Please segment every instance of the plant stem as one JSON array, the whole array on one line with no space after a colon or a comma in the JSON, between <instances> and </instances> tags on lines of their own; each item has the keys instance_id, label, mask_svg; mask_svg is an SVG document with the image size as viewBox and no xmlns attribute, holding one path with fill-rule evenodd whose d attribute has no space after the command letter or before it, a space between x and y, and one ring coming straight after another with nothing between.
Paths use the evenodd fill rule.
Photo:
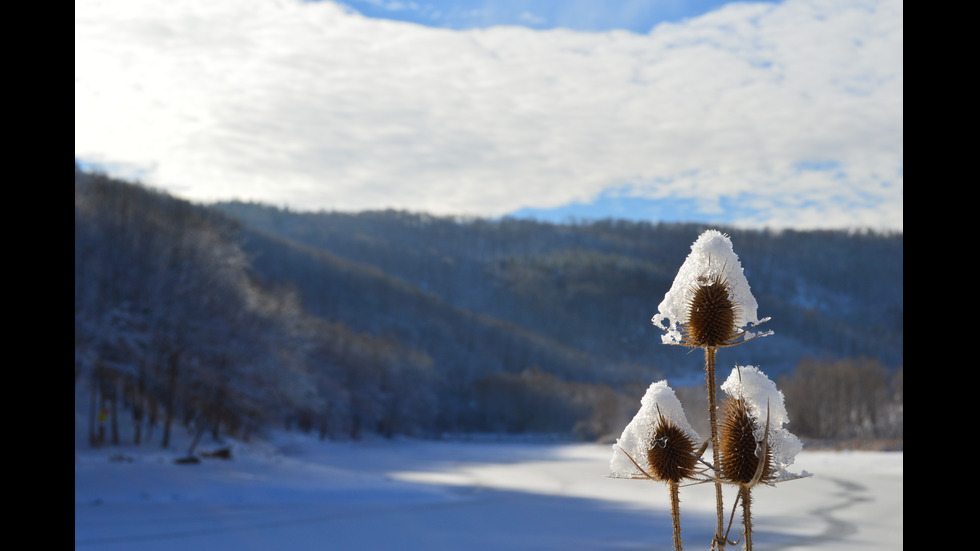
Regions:
<instances>
[{"instance_id":1,"label":"plant stem","mask_svg":"<svg viewBox=\"0 0 980 551\"><path fill-rule=\"evenodd\" d=\"M671 506L671 511L673 522L673 539L675 551L682 551L679 504L679 485L675 482L669 482Z\"/></svg>"},{"instance_id":2,"label":"plant stem","mask_svg":"<svg viewBox=\"0 0 980 551\"><path fill-rule=\"evenodd\" d=\"M747 487L742 487L739 489L741 498L743 511L743 520L745 544L744 549L746 551L752 551L752 530L751 513L750 509L751 505L751 495L750 497L751 488Z\"/></svg>"},{"instance_id":3,"label":"plant stem","mask_svg":"<svg viewBox=\"0 0 980 551\"><path fill-rule=\"evenodd\" d=\"M725 515L723 501L722 484L716 480L720 477L720 446L717 425L715 370L717 348L709 346L704 348L705 352L705 364L707 375L707 387L709 403L709 418L711 434L711 442L713 457L713 464L717 475L715 483L717 523L716 531L712 549L724 550L726 546L726 538L724 528L724 521Z\"/></svg>"}]
</instances>

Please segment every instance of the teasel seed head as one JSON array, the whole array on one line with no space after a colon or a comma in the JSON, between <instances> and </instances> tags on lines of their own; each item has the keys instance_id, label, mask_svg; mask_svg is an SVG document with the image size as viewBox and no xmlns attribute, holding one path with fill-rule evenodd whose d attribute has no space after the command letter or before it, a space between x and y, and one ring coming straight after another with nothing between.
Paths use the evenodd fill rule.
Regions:
<instances>
[{"instance_id":1,"label":"teasel seed head","mask_svg":"<svg viewBox=\"0 0 980 551\"><path fill-rule=\"evenodd\" d=\"M698 237L681 267L651 320L653 324L663 330L662 342L666 344L703 348L730 347L773 333L769 331L758 333L752 329L770 318L757 319L758 305L751 291L740 262L734 252L730 238L716 230L707 230Z\"/></svg>"},{"instance_id":2,"label":"teasel seed head","mask_svg":"<svg viewBox=\"0 0 980 551\"><path fill-rule=\"evenodd\" d=\"M721 436L721 474L724 481L750 487L760 482L766 483L772 481L776 470L772 460L772 451L770 447L756 440L756 434L760 428L749 412L744 398L729 398L726 403ZM760 461L764 463L760 474Z\"/></svg>"},{"instance_id":3,"label":"teasel seed head","mask_svg":"<svg viewBox=\"0 0 980 551\"><path fill-rule=\"evenodd\" d=\"M612 447L612 456L610 460L610 472L614 478L658 480L672 484L684 478L694 478L704 473L698 464L698 458L694 453L702 439L688 422L682 404L665 379L650 385L641 400L641 407Z\"/></svg>"},{"instance_id":4,"label":"teasel seed head","mask_svg":"<svg viewBox=\"0 0 980 551\"><path fill-rule=\"evenodd\" d=\"M689 302L688 315L684 328L687 344L697 347L714 347L728 345L736 334L737 305L733 300L728 281L722 275L716 275L712 278L700 277L692 290L692 296Z\"/></svg>"},{"instance_id":5,"label":"teasel seed head","mask_svg":"<svg viewBox=\"0 0 980 551\"><path fill-rule=\"evenodd\" d=\"M660 480L676 483L683 479L693 477L697 460L695 454L696 444L689 435L663 414L659 414L659 418L647 451L647 461L654 477Z\"/></svg>"}]
</instances>

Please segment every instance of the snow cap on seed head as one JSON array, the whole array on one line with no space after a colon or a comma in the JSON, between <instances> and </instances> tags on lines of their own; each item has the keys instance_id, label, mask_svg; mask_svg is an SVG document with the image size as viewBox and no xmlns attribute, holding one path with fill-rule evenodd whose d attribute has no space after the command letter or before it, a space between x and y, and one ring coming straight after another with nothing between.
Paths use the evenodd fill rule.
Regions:
<instances>
[{"instance_id":1,"label":"snow cap on seed head","mask_svg":"<svg viewBox=\"0 0 980 551\"><path fill-rule=\"evenodd\" d=\"M776 481L800 476L786 472L785 468L793 463L797 454L802 450L803 444L796 436L783 427L789 420L782 392L778 390L774 382L765 375L757 366L736 366L720 388L733 399L743 398L749 414L753 419L755 441L760 442L764 439L767 417L769 425L768 439Z\"/></svg>"},{"instance_id":2,"label":"snow cap on seed head","mask_svg":"<svg viewBox=\"0 0 980 551\"><path fill-rule=\"evenodd\" d=\"M743 330L765 321L757 319L758 304L752 294L741 265L728 236L716 230L707 230L692 244L692 250L679 270L671 287L658 307L658 312L652 319L652 323L666 332L662 337L664 344L693 344L686 341L677 324L687 324L691 314L691 304L697 289L712 282L724 282L733 306L734 317L732 329ZM744 339L752 338L753 334L746 333Z\"/></svg>"},{"instance_id":3,"label":"snow cap on seed head","mask_svg":"<svg viewBox=\"0 0 980 551\"><path fill-rule=\"evenodd\" d=\"M700 442L700 437L689 424L680 402L666 380L651 383L641 401L641 407L612 447L613 454L610 463L611 476L615 478L634 478L642 474L630 458L631 457L642 465L651 446L651 437L656 434L661 421L661 416L673 424L689 439L694 443Z\"/></svg>"}]
</instances>

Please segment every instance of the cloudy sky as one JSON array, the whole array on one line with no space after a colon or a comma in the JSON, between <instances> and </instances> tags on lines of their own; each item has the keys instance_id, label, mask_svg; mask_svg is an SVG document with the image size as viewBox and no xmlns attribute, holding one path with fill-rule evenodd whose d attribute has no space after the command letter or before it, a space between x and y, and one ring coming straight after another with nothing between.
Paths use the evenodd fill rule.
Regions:
<instances>
[{"instance_id":1,"label":"cloudy sky","mask_svg":"<svg viewBox=\"0 0 980 551\"><path fill-rule=\"evenodd\" d=\"M348 0L344 2L279 0L75 0L75 158L195 201L234 199L255 200L296 209L356 210L394 208L438 214L492 216L515 214L550 219L615 216L656 221L690 220L754 227L835 228L852 227L903 230L903 1L786 0L782 2L517 0L463 2L456 0Z\"/></svg>"}]
</instances>

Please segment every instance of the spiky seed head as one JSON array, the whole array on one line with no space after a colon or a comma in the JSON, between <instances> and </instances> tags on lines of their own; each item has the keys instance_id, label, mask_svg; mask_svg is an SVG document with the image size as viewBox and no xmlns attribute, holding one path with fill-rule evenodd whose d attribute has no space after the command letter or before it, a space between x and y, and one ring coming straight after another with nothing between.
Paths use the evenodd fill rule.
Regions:
<instances>
[{"instance_id":1,"label":"spiky seed head","mask_svg":"<svg viewBox=\"0 0 980 551\"><path fill-rule=\"evenodd\" d=\"M775 473L772 457L772 450L767 446L764 456L760 457L761 446L755 437L757 426L756 421L750 415L744 398L729 398L726 403L721 436L721 464L722 478L729 482L744 485L751 484L759 467L759 461L765 461L760 482L772 481Z\"/></svg>"},{"instance_id":2,"label":"spiky seed head","mask_svg":"<svg viewBox=\"0 0 980 551\"><path fill-rule=\"evenodd\" d=\"M692 291L685 328L687 344L697 347L707 347L722 346L734 338L736 333L737 305L733 300L728 281L719 274L711 278L699 277Z\"/></svg>"},{"instance_id":3,"label":"spiky seed head","mask_svg":"<svg viewBox=\"0 0 980 551\"><path fill-rule=\"evenodd\" d=\"M694 453L696 444L687 433L680 428L669 418L660 413L647 453L647 460L652 472L657 479L675 483L685 478L691 478L694 473L697 459Z\"/></svg>"}]
</instances>

